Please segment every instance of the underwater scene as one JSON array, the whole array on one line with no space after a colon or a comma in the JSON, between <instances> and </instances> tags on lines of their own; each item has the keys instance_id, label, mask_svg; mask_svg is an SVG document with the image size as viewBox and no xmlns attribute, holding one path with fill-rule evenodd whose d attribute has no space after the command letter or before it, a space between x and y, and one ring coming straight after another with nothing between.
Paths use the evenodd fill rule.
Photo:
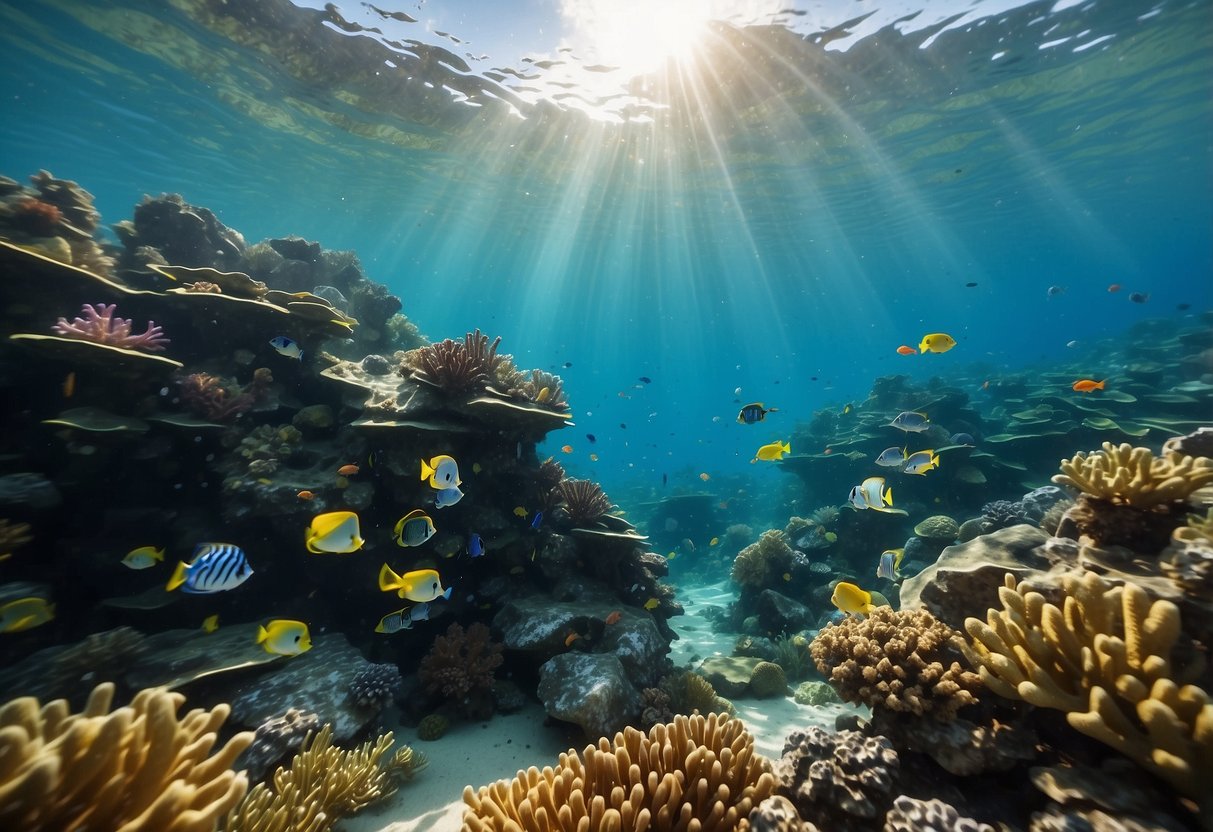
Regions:
<instances>
[{"instance_id":1,"label":"underwater scene","mask_svg":"<svg viewBox=\"0 0 1213 832\"><path fill-rule=\"evenodd\" d=\"M0 830L118 832L489 832L1142 832L1213 829L1213 6L1197 0L0 0Z\"/></svg>"}]
</instances>

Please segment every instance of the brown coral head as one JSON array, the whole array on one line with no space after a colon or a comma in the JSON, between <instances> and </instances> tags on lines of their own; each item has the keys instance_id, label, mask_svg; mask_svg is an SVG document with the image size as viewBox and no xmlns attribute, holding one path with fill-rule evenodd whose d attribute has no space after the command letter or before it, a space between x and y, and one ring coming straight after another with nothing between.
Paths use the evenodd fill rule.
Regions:
<instances>
[{"instance_id":1,"label":"brown coral head","mask_svg":"<svg viewBox=\"0 0 1213 832\"><path fill-rule=\"evenodd\" d=\"M466 333L463 343L449 339L416 350L408 354L414 377L449 394L465 393L483 390L494 377L498 366L504 359L496 354L501 338L497 338L490 343L489 338L477 329L474 333Z\"/></svg>"},{"instance_id":2,"label":"brown coral head","mask_svg":"<svg viewBox=\"0 0 1213 832\"><path fill-rule=\"evenodd\" d=\"M582 527L594 523L604 516L614 506L598 484L588 480L564 479L555 487L554 492L563 504L563 509L573 526Z\"/></svg>"},{"instance_id":3,"label":"brown coral head","mask_svg":"<svg viewBox=\"0 0 1213 832\"><path fill-rule=\"evenodd\" d=\"M465 630L457 623L450 625L445 635L436 638L429 653L420 662L419 674L427 691L462 701L475 691L490 691L493 684L493 672L503 661L503 646L491 640L491 634L487 626L476 621Z\"/></svg>"},{"instance_id":4,"label":"brown coral head","mask_svg":"<svg viewBox=\"0 0 1213 832\"><path fill-rule=\"evenodd\" d=\"M952 720L960 708L977 702L976 693L982 688L981 677L960 664L962 639L959 633L924 610L895 610L881 605L865 618L851 617L822 629L810 644L810 653L819 671L825 675L844 701L869 705L874 711L882 709L921 716L928 714L940 720Z\"/></svg>"},{"instance_id":5,"label":"brown coral head","mask_svg":"<svg viewBox=\"0 0 1213 832\"><path fill-rule=\"evenodd\" d=\"M25 197L17 201L11 212L9 222L15 228L36 237L48 237L56 235L63 218L62 213L56 206L32 197Z\"/></svg>"}]
</instances>

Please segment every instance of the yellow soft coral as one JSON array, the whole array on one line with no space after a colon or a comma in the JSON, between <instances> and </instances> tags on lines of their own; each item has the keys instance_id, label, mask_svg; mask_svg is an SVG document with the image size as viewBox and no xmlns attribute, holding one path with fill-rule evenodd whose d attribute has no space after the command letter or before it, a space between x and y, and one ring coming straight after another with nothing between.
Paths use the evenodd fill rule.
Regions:
<instances>
[{"instance_id":1,"label":"yellow soft coral","mask_svg":"<svg viewBox=\"0 0 1213 832\"><path fill-rule=\"evenodd\" d=\"M1101 450L1089 453L1080 452L1071 459L1060 462L1061 473L1053 476L1053 482L1072 487L1094 498L1141 508L1148 508L1187 498L1194 491L1213 482L1213 460L1203 457L1193 457L1174 451L1166 451L1158 458L1147 448L1135 448L1126 443L1117 446L1105 441Z\"/></svg>"},{"instance_id":2,"label":"yellow soft coral","mask_svg":"<svg viewBox=\"0 0 1213 832\"><path fill-rule=\"evenodd\" d=\"M558 767L520 771L514 781L500 781L477 791L468 786L464 791L463 832L487 832L505 829L533 832L556 830L696 830L712 832L731 830L774 790L775 782L768 763L754 752L752 738L738 719L716 714L709 716L677 716L672 724L654 726L647 735L630 727L610 740L603 738L579 755L575 750L561 755Z\"/></svg>"},{"instance_id":3,"label":"yellow soft coral","mask_svg":"<svg viewBox=\"0 0 1213 832\"><path fill-rule=\"evenodd\" d=\"M1195 800L1207 799L1208 784L1213 782L1213 705L1204 689L1184 682L1198 674L1200 667L1189 667L1181 678L1172 666L1171 654L1180 632L1179 608L1167 601L1151 601L1145 591L1132 583L1116 588L1092 572L1081 578L1064 578L1065 598L1061 609L1008 573L999 594L1003 609L990 609L986 623L970 617L965 624L972 641L969 656L988 688L1003 696L1066 712L1068 722L1079 731L1120 751Z\"/></svg>"},{"instance_id":4,"label":"yellow soft coral","mask_svg":"<svg viewBox=\"0 0 1213 832\"><path fill-rule=\"evenodd\" d=\"M176 713L185 696L155 688L140 692L129 705L110 712L115 687L108 683L95 687L82 713L70 715L66 700L55 700L41 708L34 697L17 698L0 709L0 828L34 832L41 830L112 829L127 832L213 832L219 819L242 799L248 787L245 776L229 770L234 760L252 741L253 733L238 733L212 756L218 733L230 710L222 704L210 711L192 710L179 720Z\"/></svg>"}]
</instances>

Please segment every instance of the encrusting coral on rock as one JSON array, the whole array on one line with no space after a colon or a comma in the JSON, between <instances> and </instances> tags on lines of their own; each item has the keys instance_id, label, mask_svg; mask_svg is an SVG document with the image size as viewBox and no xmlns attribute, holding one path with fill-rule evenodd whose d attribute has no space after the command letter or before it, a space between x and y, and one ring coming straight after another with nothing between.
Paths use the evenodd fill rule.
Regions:
<instances>
[{"instance_id":1,"label":"encrusting coral on rock","mask_svg":"<svg viewBox=\"0 0 1213 832\"><path fill-rule=\"evenodd\" d=\"M1200 664L1190 664L1182 675L1172 664L1172 653L1180 634L1179 608L1167 601L1151 601L1145 590L1131 583L1117 588L1090 572L1080 580L1069 576L1063 582L1065 594L1062 608L1050 603L1027 582L1019 583L1009 573L999 595L1003 608L989 611L986 623L970 617L965 624L973 643L970 658L987 687L1002 696L1065 712L1071 727L1116 749L1210 810L1208 784L1213 782L1213 706L1206 691L1187 682L1201 671Z\"/></svg>"},{"instance_id":2,"label":"encrusting coral on rock","mask_svg":"<svg viewBox=\"0 0 1213 832\"><path fill-rule=\"evenodd\" d=\"M513 829L525 832L548 832L553 829L682 830L728 832L773 792L775 780L766 761L754 752L753 740L738 719L716 715L677 716L671 724L655 726L646 734L629 727L610 740L604 737L579 753L574 750L561 754L557 766L520 771L513 781L501 781L475 790L469 785L464 791L465 812L462 829L467 832Z\"/></svg>"},{"instance_id":3,"label":"encrusting coral on rock","mask_svg":"<svg viewBox=\"0 0 1213 832\"><path fill-rule=\"evenodd\" d=\"M895 611L888 607L877 607L868 618L852 617L821 630L810 646L811 655L819 671L826 675L844 701L866 704L873 708L951 719L961 707L975 703L981 686L978 675L960 665L962 639L959 633L941 622L925 610Z\"/></svg>"},{"instance_id":4,"label":"encrusting coral on rock","mask_svg":"<svg viewBox=\"0 0 1213 832\"><path fill-rule=\"evenodd\" d=\"M881 817L892 802L900 768L899 757L889 741L883 737L866 737L856 731L844 731L832 734L817 727L791 733L787 738L781 759L775 763L774 770L779 782L778 792L792 800L803 818L826 830L864 828L863 823Z\"/></svg>"},{"instance_id":5,"label":"encrusting coral on rock","mask_svg":"<svg viewBox=\"0 0 1213 832\"><path fill-rule=\"evenodd\" d=\"M110 712L115 687L108 683L95 688L82 712L72 715L63 699L40 706L32 696L15 699L0 709L0 827L27 832L89 829L121 829L130 832L213 832L219 819L243 798L247 789L246 777L231 770L232 763L254 738L250 732L238 733L212 755L220 728L230 713L224 704L209 711L193 710L179 718L176 713L185 697L156 688L141 691L129 705Z\"/></svg>"}]
</instances>

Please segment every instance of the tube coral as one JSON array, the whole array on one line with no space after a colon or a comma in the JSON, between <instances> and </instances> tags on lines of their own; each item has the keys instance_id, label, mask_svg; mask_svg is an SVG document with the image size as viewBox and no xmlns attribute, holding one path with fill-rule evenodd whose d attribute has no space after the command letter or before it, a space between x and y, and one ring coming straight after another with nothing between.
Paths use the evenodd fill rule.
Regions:
<instances>
[{"instance_id":1,"label":"tube coral","mask_svg":"<svg viewBox=\"0 0 1213 832\"><path fill-rule=\"evenodd\" d=\"M83 304L81 313L84 317L77 317L70 322L61 316L52 328L57 335L128 349L141 349L151 352L163 351L171 342L163 333L162 329L152 321L148 322L146 332L132 335L132 320L115 317L116 304L103 304Z\"/></svg>"},{"instance_id":2,"label":"tube coral","mask_svg":"<svg viewBox=\"0 0 1213 832\"><path fill-rule=\"evenodd\" d=\"M564 479L556 486L555 494L563 504L571 523L575 526L584 526L595 522L610 510L613 506L610 500L598 484L588 480Z\"/></svg>"},{"instance_id":3,"label":"tube coral","mask_svg":"<svg viewBox=\"0 0 1213 832\"><path fill-rule=\"evenodd\" d=\"M473 333L467 333L462 343L450 339L420 348L407 355L415 377L438 388L447 393L462 393L481 390L494 379L499 365L508 359L496 354L501 338L497 338L490 343L489 338L478 329Z\"/></svg>"}]
</instances>

